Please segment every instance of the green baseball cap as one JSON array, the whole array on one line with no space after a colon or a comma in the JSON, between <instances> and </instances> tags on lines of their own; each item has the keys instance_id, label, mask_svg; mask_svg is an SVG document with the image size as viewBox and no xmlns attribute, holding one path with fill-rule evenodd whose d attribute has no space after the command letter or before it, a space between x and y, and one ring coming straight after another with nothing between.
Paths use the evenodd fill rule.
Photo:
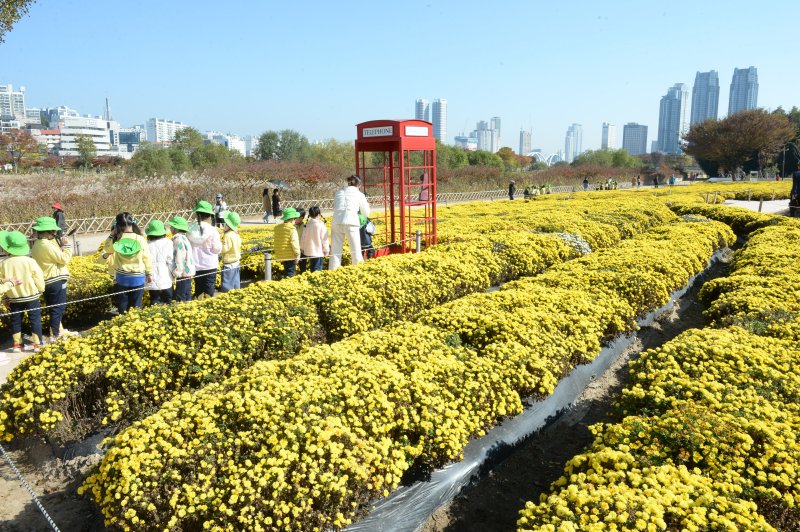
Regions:
<instances>
[{"instance_id":1,"label":"green baseball cap","mask_svg":"<svg viewBox=\"0 0 800 532\"><path fill-rule=\"evenodd\" d=\"M124 256L133 256L141 251L141 245L139 241L135 239L131 238L122 238L113 244L113 249L118 253Z\"/></svg>"},{"instance_id":2,"label":"green baseball cap","mask_svg":"<svg viewBox=\"0 0 800 532\"><path fill-rule=\"evenodd\" d=\"M212 205L206 201L202 200L198 202L192 212L198 213L202 213L212 215L214 215L214 211Z\"/></svg>"},{"instance_id":3,"label":"green baseball cap","mask_svg":"<svg viewBox=\"0 0 800 532\"><path fill-rule=\"evenodd\" d=\"M240 216L236 212L228 211L224 216L224 221L232 230L236 230L240 227L241 220Z\"/></svg>"},{"instance_id":4,"label":"green baseball cap","mask_svg":"<svg viewBox=\"0 0 800 532\"><path fill-rule=\"evenodd\" d=\"M30 248L27 239L23 233L16 231L0 231L0 246L11 255L18 256L23 256L29 254Z\"/></svg>"},{"instance_id":5,"label":"green baseball cap","mask_svg":"<svg viewBox=\"0 0 800 532\"><path fill-rule=\"evenodd\" d=\"M166 235L166 230L163 222L157 220L153 220L148 223L145 229L145 234L148 236L162 236Z\"/></svg>"},{"instance_id":6,"label":"green baseball cap","mask_svg":"<svg viewBox=\"0 0 800 532\"><path fill-rule=\"evenodd\" d=\"M282 220L285 221L298 218L300 217L300 215L295 208L291 207L288 207L283 210Z\"/></svg>"},{"instance_id":7,"label":"green baseball cap","mask_svg":"<svg viewBox=\"0 0 800 532\"><path fill-rule=\"evenodd\" d=\"M57 224L54 218L45 216L47 217L38 217L32 227L32 229L38 232L57 231L55 232L62 230Z\"/></svg>"},{"instance_id":8,"label":"green baseball cap","mask_svg":"<svg viewBox=\"0 0 800 532\"><path fill-rule=\"evenodd\" d=\"M167 222L167 225L175 229L188 232L189 228L188 221L183 217L179 216L175 216Z\"/></svg>"}]
</instances>

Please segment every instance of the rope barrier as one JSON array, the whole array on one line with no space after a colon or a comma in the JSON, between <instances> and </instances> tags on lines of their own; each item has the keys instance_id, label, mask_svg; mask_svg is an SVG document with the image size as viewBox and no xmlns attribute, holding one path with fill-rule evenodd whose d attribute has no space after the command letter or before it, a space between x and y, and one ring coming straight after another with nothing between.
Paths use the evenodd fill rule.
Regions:
<instances>
[{"instance_id":1,"label":"rope barrier","mask_svg":"<svg viewBox=\"0 0 800 532\"><path fill-rule=\"evenodd\" d=\"M57 526L45 509L29 484L5 450L1 444L0 446L0 452L12 469L23 486L29 494L37 507L43 515L54 532L61 532Z\"/></svg>"}]
</instances>

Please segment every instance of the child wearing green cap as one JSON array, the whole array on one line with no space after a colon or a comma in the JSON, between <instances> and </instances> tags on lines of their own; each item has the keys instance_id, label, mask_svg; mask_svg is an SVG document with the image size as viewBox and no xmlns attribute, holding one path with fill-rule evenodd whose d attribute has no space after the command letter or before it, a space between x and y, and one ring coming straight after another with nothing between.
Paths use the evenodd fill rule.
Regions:
<instances>
[{"instance_id":1,"label":"child wearing green cap","mask_svg":"<svg viewBox=\"0 0 800 532\"><path fill-rule=\"evenodd\" d=\"M274 231L274 249L275 259L283 263L285 277L293 277L296 272L296 267L300 257L300 250L299 237L295 228L295 224L294 220L301 217L297 210L291 207L287 207L283 212L282 217L283 223L277 226Z\"/></svg>"},{"instance_id":2,"label":"child wearing green cap","mask_svg":"<svg viewBox=\"0 0 800 532\"><path fill-rule=\"evenodd\" d=\"M227 292L231 290L240 288L240 268L241 248L242 242L238 231L241 221L239 215L232 211L227 211L223 217L225 226L224 233L221 239L222 244L221 259L223 264L222 273L221 292Z\"/></svg>"},{"instance_id":3,"label":"child wearing green cap","mask_svg":"<svg viewBox=\"0 0 800 532\"><path fill-rule=\"evenodd\" d=\"M175 280L174 301L185 302L191 301L192 297L191 289L192 287L192 279L195 274L195 267L193 257L192 246L187 237L187 233L189 229L188 221L184 217L176 216L169 220L167 223L173 235L172 241L174 250L171 265L171 273Z\"/></svg>"},{"instance_id":4,"label":"child wearing green cap","mask_svg":"<svg viewBox=\"0 0 800 532\"><path fill-rule=\"evenodd\" d=\"M151 304L169 304L173 298L171 267L174 250L173 242L166 237L167 232L164 223L158 220L152 220L145 228L153 271L151 282L144 287L149 291Z\"/></svg>"},{"instance_id":5,"label":"child wearing green cap","mask_svg":"<svg viewBox=\"0 0 800 532\"><path fill-rule=\"evenodd\" d=\"M32 228L37 233L37 239L33 245L31 255L43 271L45 286L44 292L45 302L49 312L51 336L49 341L53 342L63 335L70 333L61 325L67 299L67 284L69 277L68 264L72 257L72 251L67 237L55 238L61 229L54 218L48 217L39 217Z\"/></svg>"},{"instance_id":6,"label":"child wearing green cap","mask_svg":"<svg viewBox=\"0 0 800 532\"><path fill-rule=\"evenodd\" d=\"M17 279L22 282L9 289L6 293L9 302L11 325L13 340L13 352L19 352L23 351L22 330L23 314L27 313L31 326L34 339L32 348L35 352L44 344L41 323L40 297L45 288L43 272L35 260L27 256L30 250L26 236L18 231L0 231L0 247L11 256L0 263L0 279Z\"/></svg>"},{"instance_id":7,"label":"child wearing green cap","mask_svg":"<svg viewBox=\"0 0 800 532\"><path fill-rule=\"evenodd\" d=\"M109 259L109 267L114 277L114 291L118 313L122 314L132 307L141 308L145 284L152 281L152 264L148 244L133 216L129 212L118 213L115 219L114 229L104 245L103 259Z\"/></svg>"}]
</instances>

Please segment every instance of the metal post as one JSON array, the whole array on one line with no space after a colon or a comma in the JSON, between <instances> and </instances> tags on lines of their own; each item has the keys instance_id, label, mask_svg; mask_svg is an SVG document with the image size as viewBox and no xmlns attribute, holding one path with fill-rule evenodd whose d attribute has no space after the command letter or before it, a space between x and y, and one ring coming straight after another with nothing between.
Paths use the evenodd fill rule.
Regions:
<instances>
[{"instance_id":1,"label":"metal post","mask_svg":"<svg viewBox=\"0 0 800 532\"><path fill-rule=\"evenodd\" d=\"M422 235L421 230L416 230L416 253L420 253L421 251L421 237Z\"/></svg>"},{"instance_id":2,"label":"metal post","mask_svg":"<svg viewBox=\"0 0 800 532\"><path fill-rule=\"evenodd\" d=\"M751 201L751 195L752 191L750 190L748 190L748 200L746 201Z\"/></svg>"},{"instance_id":3,"label":"metal post","mask_svg":"<svg viewBox=\"0 0 800 532\"><path fill-rule=\"evenodd\" d=\"M764 199L760 199L759 202L758 213L762 212L763 200Z\"/></svg>"},{"instance_id":4,"label":"metal post","mask_svg":"<svg viewBox=\"0 0 800 532\"><path fill-rule=\"evenodd\" d=\"M272 253L268 250L264 252L265 268L265 281L272 281Z\"/></svg>"},{"instance_id":5,"label":"metal post","mask_svg":"<svg viewBox=\"0 0 800 532\"><path fill-rule=\"evenodd\" d=\"M708 204L709 202L709 192L706 192L705 203Z\"/></svg>"},{"instance_id":6,"label":"metal post","mask_svg":"<svg viewBox=\"0 0 800 532\"><path fill-rule=\"evenodd\" d=\"M73 242L75 250L74 249L74 254L77 256L81 256L80 243L76 238Z\"/></svg>"}]
</instances>

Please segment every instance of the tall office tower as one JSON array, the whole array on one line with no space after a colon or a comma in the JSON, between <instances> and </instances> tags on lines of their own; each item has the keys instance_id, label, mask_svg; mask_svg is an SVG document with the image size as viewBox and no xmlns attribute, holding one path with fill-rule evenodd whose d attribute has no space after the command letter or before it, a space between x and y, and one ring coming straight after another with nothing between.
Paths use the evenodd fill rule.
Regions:
<instances>
[{"instance_id":1,"label":"tall office tower","mask_svg":"<svg viewBox=\"0 0 800 532\"><path fill-rule=\"evenodd\" d=\"M568 129L565 138L565 147L564 160L570 164L576 157L582 153L582 124L573 123Z\"/></svg>"},{"instance_id":2,"label":"tall office tower","mask_svg":"<svg viewBox=\"0 0 800 532\"><path fill-rule=\"evenodd\" d=\"M531 131L522 129L521 128L519 136L519 148L518 155L522 156L526 156L531 153L532 149L531 136Z\"/></svg>"},{"instance_id":3,"label":"tall office tower","mask_svg":"<svg viewBox=\"0 0 800 532\"><path fill-rule=\"evenodd\" d=\"M149 142L156 143L170 143L175 137L175 133L180 130L189 127L187 124L175 121L156 118L150 118L147 123L147 138Z\"/></svg>"},{"instance_id":4,"label":"tall office tower","mask_svg":"<svg viewBox=\"0 0 800 532\"><path fill-rule=\"evenodd\" d=\"M647 144L648 126L635 123L628 123L623 128L623 140L622 147L631 155L639 155L647 153Z\"/></svg>"},{"instance_id":5,"label":"tall office tower","mask_svg":"<svg viewBox=\"0 0 800 532\"><path fill-rule=\"evenodd\" d=\"M758 86L758 82L757 69L752 66L746 69L741 69L735 68L730 88L728 116L737 112L750 109L757 108Z\"/></svg>"},{"instance_id":6,"label":"tall office tower","mask_svg":"<svg viewBox=\"0 0 800 532\"><path fill-rule=\"evenodd\" d=\"M21 121L25 121L25 87L21 86L18 91L14 91L12 84L0 85L0 117L15 119Z\"/></svg>"},{"instance_id":7,"label":"tall office tower","mask_svg":"<svg viewBox=\"0 0 800 532\"><path fill-rule=\"evenodd\" d=\"M415 103L415 119L422 120L430 122L430 102L425 99L417 99Z\"/></svg>"},{"instance_id":8,"label":"tall office tower","mask_svg":"<svg viewBox=\"0 0 800 532\"><path fill-rule=\"evenodd\" d=\"M490 120L490 128L495 130L495 143L496 151L500 149L501 145L501 117L492 117Z\"/></svg>"},{"instance_id":9,"label":"tall office tower","mask_svg":"<svg viewBox=\"0 0 800 532\"><path fill-rule=\"evenodd\" d=\"M446 143L447 131L447 99L435 99L431 106L431 110L433 129L433 133L434 137L444 143Z\"/></svg>"},{"instance_id":10,"label":"tall office tower","mask_svg":"<svg viewBox=\"0 0 800 532\"><path fill-rule=\"evenodd\" d=\"M719 79L716 71L712 70L708 72L697 72L692 92L691 114L690 125L702 122L709 118L717 120L718 114L719 88Z\"/></svg>"},{"instance_id":11,"label":"tall office tower","mask_svg":"<svg viewBox=\"0 0 800 532\"><path fill-rule=\"evenodd\" d=\"M617 142L616 133L616 126L613 124L603 123L602 130L601 149L608 149L612 150L616 149Z\"/></svg>"},{"instance_id":12,"label":"tall office tower","mask_svg":"<svg viewBox=\"0 0 800 532\"><path fill-rule=\"evenodd\" d=\"M479 121L476 126L476 130L472 134L477 140L477 149L483 151L494 153L498 151L500 147L498 141L498 134L497 130L492 128L486 121Z\"/></svg>"},{"instance_id":13,"label":"tall office tower","mask_svg":"<svg viewBox=\"0 0 800 532\"><path fill-rule=\"evenodd\" d=\"M658 131L658 139L659 151L671 154L678 154L682 153L681 144L681 137L688 129L688 91L683 83L677 83L669 89L666 95L661 98Z\"/></svg>"}]
</instances>

